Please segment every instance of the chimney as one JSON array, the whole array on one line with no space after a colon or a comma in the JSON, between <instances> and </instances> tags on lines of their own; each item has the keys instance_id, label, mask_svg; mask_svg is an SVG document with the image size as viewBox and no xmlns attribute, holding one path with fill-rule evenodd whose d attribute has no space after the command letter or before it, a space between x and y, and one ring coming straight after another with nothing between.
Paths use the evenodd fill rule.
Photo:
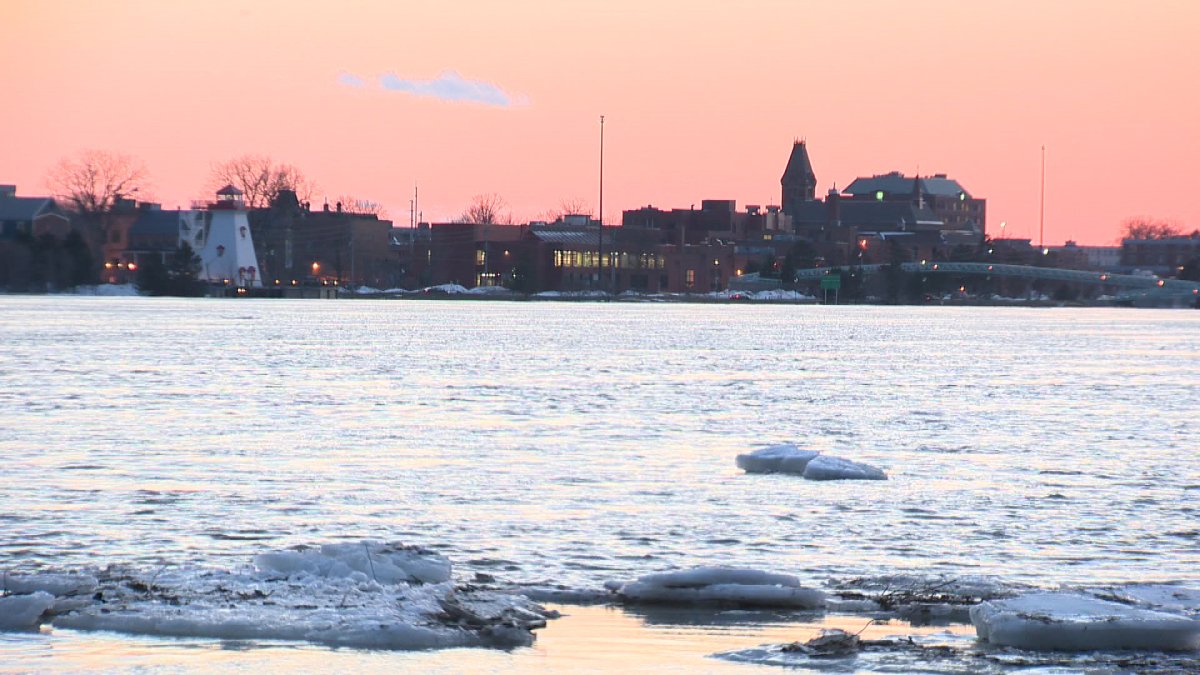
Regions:
<instances>
[{"instance_id":1,"label":"chimney","mask_svg":"<svg viewBox=\"0 0 1200 675\"><path fill-rule=\"evenodd\" d=\"M827 222L833 227L840 227L840 196L835 189L831 189L828 194L826 199L827 213Z\"/></svg>"}]
</instances>

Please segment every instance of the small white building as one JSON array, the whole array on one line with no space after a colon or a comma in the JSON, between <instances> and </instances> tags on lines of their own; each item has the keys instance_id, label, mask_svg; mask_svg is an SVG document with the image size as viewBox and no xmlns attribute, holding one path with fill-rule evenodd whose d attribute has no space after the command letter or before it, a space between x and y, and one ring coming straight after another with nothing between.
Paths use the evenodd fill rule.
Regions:
<instances>
[{"instance_id":1,"label":"small white building","mask_svg":"<svg viewBox=\"0 0 1200 675\"><path fill-rule=\"evenodd\" d=\"M213 283L236 285L242 287L262 287L261 275L259 270L242 191L229 184L217 192L217 201L208 204L204 210L195 210L181 213L180 241L189 243L201 260L199 279Z\"/></svg>"}]
</instances>

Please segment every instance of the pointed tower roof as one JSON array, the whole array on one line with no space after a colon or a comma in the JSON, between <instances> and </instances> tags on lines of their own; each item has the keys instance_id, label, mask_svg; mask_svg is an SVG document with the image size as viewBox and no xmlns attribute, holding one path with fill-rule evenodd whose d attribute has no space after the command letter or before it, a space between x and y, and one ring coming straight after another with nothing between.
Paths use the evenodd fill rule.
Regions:
<instances>
[{"instance_id":1,"label":"pointed tower roof","mask_svg":"<svg viewBox=\"0 0 1200 675\"><path fill-rule=\"evenodd\" d=\"M781 178L781 183L796 182L811 184L815 185L816 179L804 140L796 140L794 144L784 172Z\"/></svg>"},{"instance_id":2,"label":"pointed tower roof","mask_svg":"<svg viewBox=\"0 0 1200 675\"><path fill-rule=\"evenodd\" d=\"M919 208L925 208L925 196L926 190L923 179L920 176L918 171L913 180L913 189L912 187L913 203Z\"/></svg>"}]
</instances>

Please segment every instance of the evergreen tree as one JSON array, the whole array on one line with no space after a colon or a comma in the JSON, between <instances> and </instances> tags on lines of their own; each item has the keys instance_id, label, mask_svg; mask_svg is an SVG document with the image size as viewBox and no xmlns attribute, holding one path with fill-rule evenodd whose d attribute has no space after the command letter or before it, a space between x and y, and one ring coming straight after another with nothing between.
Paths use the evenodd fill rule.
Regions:
<instances>
[{"instance_id":1,"label":"evergreen tree","mask_svg":"<svg viewBox=\"0 0 1200 675\"><path fill-rule=\"evenodd\" d=\"M205 283L198 279L202 261L187 242L183 242L169 259L167 265L167 274L169 281L169 294L184 297L196 297L205 295Z\"/></svg>"},{"instance_id":2,"label":"evergreen tree","mask_svg":"<svg viewBox=\"0 0 1200 675\"><path fill-rule=\"evenodd\" d=\"M171 255L165 263L157 256L144 259L138 270L136 285L140 291L155 296L199 297L205 294L205 284L198 279L201 261L190 246L185 241Z\"/></svg>"},{"instance_id":3,"label":"evergreen tree","mask_svg":"<svg viewBox=\"0 0 1200 675\"><path fill-rule=\"evenodd\" d=\"M140 292L154 296L168 295L169 281L166 267L158 256L153 256L144 259L138 267L135 284Z\"/></svg>"}]
</instances>

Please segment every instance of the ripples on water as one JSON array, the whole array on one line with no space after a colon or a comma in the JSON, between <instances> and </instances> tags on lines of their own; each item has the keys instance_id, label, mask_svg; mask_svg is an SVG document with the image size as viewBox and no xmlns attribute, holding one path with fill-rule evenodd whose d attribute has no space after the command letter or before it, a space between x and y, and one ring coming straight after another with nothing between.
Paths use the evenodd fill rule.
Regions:
<instances>
[{"instance_id":1,"label":"ripples on water","mask_svg":"<svg viewBox=\"0 0 1200 675\"><path fill-rule=\"evenodd\" d=\"M1200 409L1200 312L1146 310L594 304L408 301L230 301L133 298L0 297L4 347L0 354L0 450L5 458L0 504L0 564L10 569L120 562L244 563L257 551L348 538L400 539L440 549L463 569L484 571L513 582L553 582L595 589L602 581L692 564L739 564L787 571L818 579L888 573L986 573L1038 584L1194 578L1200 555L1196 411ZM756 444L786 440L878 465L893 477L885 483L815 483L791 477L742 475L732 457Z\"/></svg>"}]
</instances>

